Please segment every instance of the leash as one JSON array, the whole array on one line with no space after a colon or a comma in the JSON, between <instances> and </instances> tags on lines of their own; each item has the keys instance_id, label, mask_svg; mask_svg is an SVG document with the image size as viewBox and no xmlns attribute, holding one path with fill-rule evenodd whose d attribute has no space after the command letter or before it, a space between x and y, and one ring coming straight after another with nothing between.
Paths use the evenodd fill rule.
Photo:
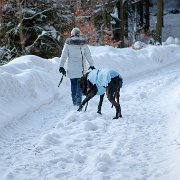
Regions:
<instances>
[{"instance_id":1,"label":"leash","mask_svg":"<svg viewBox=\"0 0 180 180\"><path fill-rule=\"evenodd\" d=\"M63 74L59 83L58 86L59 87L63 80L64 75Z\"/></svg>"},{"instance_id":2,"label":"leash","mask_svg":"<svg viewBox=\"0 0 180 180\"><path fill-rule=\"evenodd\" d=\"M82 75L84 75L84 68L83 59L83 55L82 50L80 45L80 49L82 58Z\"/></svg>"}]
</instances>

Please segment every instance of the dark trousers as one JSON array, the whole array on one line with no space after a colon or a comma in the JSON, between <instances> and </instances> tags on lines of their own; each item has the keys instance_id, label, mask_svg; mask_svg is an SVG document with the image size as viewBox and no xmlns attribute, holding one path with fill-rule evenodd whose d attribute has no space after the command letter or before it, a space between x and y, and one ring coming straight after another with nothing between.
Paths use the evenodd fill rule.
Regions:
<instances>
[{"instance_id":1,"label":"dark trousers","mask_svg":"<svg viewBox=\"0 0 180 180\"><path fill-rule=\"evenodd\" d=\"M82 99L82 91L80 87L80 83L79 82L80 78L72 78L74 79L70 79L71 83L71 93L73 104L74 105L80 106Z\"/></svg>"}]
</instances>

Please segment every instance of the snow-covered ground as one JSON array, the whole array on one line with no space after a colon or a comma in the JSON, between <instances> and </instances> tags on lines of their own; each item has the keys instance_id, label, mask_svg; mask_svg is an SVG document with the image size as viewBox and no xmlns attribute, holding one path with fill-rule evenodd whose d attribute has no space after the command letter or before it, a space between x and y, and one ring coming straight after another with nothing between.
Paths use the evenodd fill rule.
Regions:
<instances>
[{"instance_id":1,"label":"snow-covered ground","mask_svg":"<svg viewBox=\"0 0 180 180\"><path fill-rule=\"evenodd\" d=\"M94 59L96 68L102 68L107 67L118 71L124 79L123 87L121 90L121 105L123 118L114 120L112 118L115 112L106 97L102 109L102 115L96 114L99 97L97 96L89 102L87 111L77 112L77 108L72 105L70 93L70 84L69 79L65 78L59 88L57 87L61 76L58 71L59 58L48 60L33 56L24 56L16 59L6 65L0 67L0 165L0 179L3 180L180 180L180 174L180 69L180 45L171 44L162 46L152 46L139 50L135 50L130 48L120 49L109 47L91 47L91 51Z\"/></svg>"}]
</instances>

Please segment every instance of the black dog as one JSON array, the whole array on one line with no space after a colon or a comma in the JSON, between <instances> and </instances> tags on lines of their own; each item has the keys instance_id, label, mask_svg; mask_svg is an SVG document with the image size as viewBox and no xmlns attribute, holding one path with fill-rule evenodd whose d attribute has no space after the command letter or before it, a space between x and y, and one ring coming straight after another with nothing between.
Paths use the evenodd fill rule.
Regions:
<instances>
[{"instance_id":1,"label":"black dog","mask_svg":"<svg viewBox=\"0 0 180 180\"><path fill-rule=\"evenodd\" d=\"M117 119L122 116L121 112L121 108L119 100L120 96L120 89L122 86L123 81L121 76L116 72L112 70L107 69L104 69L100 70L94 70L85 74L80 80L80 86L84 95L87 97L84 99L79 107L78 111L81 111L84 105L97 94L100 95L100 99L98 107L98 113L101 114L101 109L105 92L106 92L107 98L116 109L116 114L114 118L112 119ZM103 84L100 83L100 82L105 80L109 80ZM101 72L101 71L105 73L104 74L102 73ZM94 75L95 77L92 76Z\"/></svg>"}]
</instances>

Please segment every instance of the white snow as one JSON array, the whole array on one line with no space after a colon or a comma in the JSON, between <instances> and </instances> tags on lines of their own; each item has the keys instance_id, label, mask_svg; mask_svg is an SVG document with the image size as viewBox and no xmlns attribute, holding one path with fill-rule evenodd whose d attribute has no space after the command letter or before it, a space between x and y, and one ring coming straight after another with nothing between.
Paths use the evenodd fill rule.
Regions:
<instances>
[{"instance_id":1,"label":"white snow","mask_svg":"<svg viewBox=\"0 0 180 180\"><path fill-rule=\"evenodd\" d=\"M115 120L111 119L115 114L115 110L105 97L102 109L102 115L96 114L99 95L90 101L86 112L78 112L76 107L72 106L70 91L70 83L68 78L64 78L59 88L57 87L61 77L58 71L59 62L59 58L48 60L31 55L18 58L0 68L0 166L1 180L106 180L171 180L180 180L180 72L180 45L168 43L168 45L156 46L148 46L140 50L136 50L131 48L119 49L107 46L101 47L90 47L95 63L96 68L111 68L120 72L124 80L120 101L121 103L123 118Z\"/></svg>"}]
</instances>

